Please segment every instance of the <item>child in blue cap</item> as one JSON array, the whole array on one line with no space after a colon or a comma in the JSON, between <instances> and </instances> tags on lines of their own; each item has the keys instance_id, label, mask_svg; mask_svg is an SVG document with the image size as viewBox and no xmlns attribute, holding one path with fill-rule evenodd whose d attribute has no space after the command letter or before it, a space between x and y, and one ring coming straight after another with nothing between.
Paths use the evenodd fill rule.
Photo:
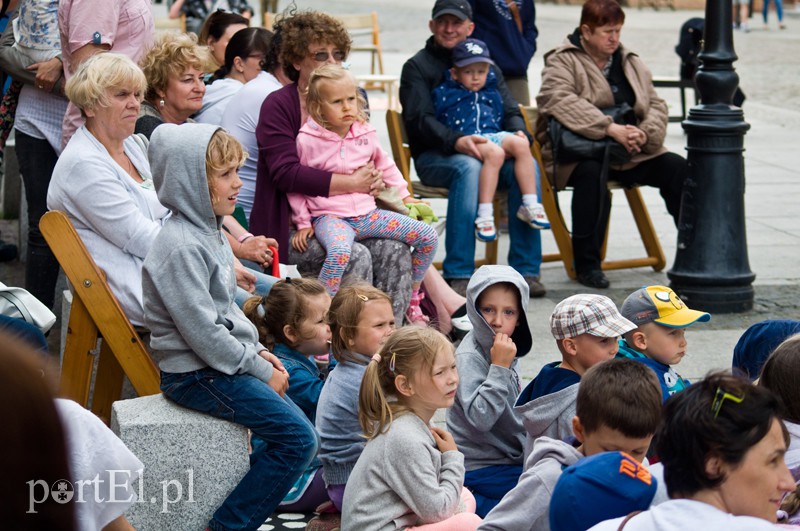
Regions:
<instances>
[{"instance_id":1,"label":"child in blue cap","mask_svg":"<svg viewBox=\"0 0 800 531\"><path fill-rule=\"evenodd\" d=\"M481 241L493 241L498 237L494 222L493 201L499 179L499 173L506 158L514 158L515 174L522 196L522 204L515 215L535 229L550 229L550 224L537 195L537 172L530 150L530 142L524 131L504 131L505 111L496 73L486 44L480 40L468 38L454 47L452 53L453 67L445 73L444 82L433 90L433 99L437 120L462 134L479 136L483 138L475 143L483 164L480 172L478 213L475 223L476 238Z\"/></svg>"},{"instance_id":2,"label":"child in blue cap","mask_svg":"<svg viewBox=\"0 0 800 531\"><path fill-rule=\"evenodd\" d=\"M618 356L634 359L643 363L655 371L660 383L664 400L673 394L686 388L690 383L681 377L672 366L678 364L686 353L687 343L685 336L685 329L696 322L707 322L712 317L707 313L690 309L677 295L674 291L665 286L655 285L641 288L629 295L619 310L624 317L635 324L637 328L624 334L620 342Z\"/></svg>"}]
</instances>

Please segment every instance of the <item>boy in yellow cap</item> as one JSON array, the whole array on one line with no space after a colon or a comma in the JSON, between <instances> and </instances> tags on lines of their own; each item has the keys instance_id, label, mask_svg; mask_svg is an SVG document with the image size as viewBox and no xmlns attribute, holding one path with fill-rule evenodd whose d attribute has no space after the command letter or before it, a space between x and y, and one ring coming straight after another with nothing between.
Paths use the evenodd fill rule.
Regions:
<instances>
[{"instance_id":1,"label":"boy in yellow cap","mask_svg":"<svg viewBox=\"0 0 800 531\"><path fill-rule=\"evenodd\" d=\"M620 309L621 314L636 325L636 329L626 333L620 341L620 348L617 357L626 357L642 362L652 369L658 377L664 400L673 394L686 388L690 383L681 377L672 367L680 362L686 352L687 342L685 337L686 328L696 322L706 322L710 320L710 314L688 308L673 290L665 286L656 285L641 288L627 297Z\"/></svg>"}]
</instances>

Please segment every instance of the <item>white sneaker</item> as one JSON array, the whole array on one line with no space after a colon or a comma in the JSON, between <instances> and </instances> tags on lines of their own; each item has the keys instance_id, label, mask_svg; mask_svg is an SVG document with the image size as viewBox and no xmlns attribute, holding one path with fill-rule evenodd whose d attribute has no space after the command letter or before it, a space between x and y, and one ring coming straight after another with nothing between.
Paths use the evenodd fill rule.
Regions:
<instances>
[{"instance_id":1,"label":"white sneaker","mask_svg":"<svg viewBox=\"0 0 800 531\"><path fill-rule=\"evenodd\" d=\"M551 225L546 214L542 204L537 203L536 205L530 206L521 205L517 213L517 218L527 223L534 229L550 229Z\"/></svg>"},{"instance_id":2,"label":"white sneaker","mask_svg":"<svg viewBox=\"0 0 800 531\"><path fill-rule=\"evenodd\" d=\"M480 217L475 220L475 236L479 241L490 242L497 239L497 231L492 217Z\"/></svg>"}]
</instances>

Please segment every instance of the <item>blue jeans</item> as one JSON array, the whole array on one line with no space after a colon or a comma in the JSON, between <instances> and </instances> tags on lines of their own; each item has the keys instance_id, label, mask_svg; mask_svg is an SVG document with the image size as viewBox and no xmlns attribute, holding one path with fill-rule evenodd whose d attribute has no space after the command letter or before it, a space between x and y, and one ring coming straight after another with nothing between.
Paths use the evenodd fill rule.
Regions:
<instances>
[{"instance_id":1,"label":"blue jeans","mask_svg":"<svg viewBox=\"0 0 800 531\"><path fill-rule=\"evenodd\" d=\"M461 154L445 156L434 150L428 150L415 159L415 166L420 179L425 185L449 188L445 245L446 255L443 265L443 276L448 279L469 278L474 270L475 249L474 222L477 215L479 175L482 163L476 158ZM542 257L540 232L517 218L516 213L521 204L521 194L513 170L513 160L507 160L501 170L498 189L508 189L509 233L511 242L508 257L508 264L524 276L539 276Z\"/></svg>"},{"instance_id":2,"label":"blue jeans","mask_svg":"<svg viewBox=\"0 0 800 531\"><path fill-rule=\"evenodd\" d=\"M281 397L265 383L250 375L244 374L226 375L210 368L184 373L161 373L161 389L164 396L182 406L239 424L250 429L263 443L254 449L250 459L251 468L217 510L209 523L209 528L215 531L233 529L258 529L277 507L317 453L318 440L314 427L300 410L290 399Z\"/></svg>"},{"instance_id":3,"label":"blue jeans","mask_svg":"<svg viewBox=\"0 0 800 531\"><path fill-rule=\"evenodd\" d=\"M256 279L254 292L250 293L238 286L236 287L235 302L238 307L242 308L245 301L251 297L256 295L260 296L264 296L268 295L271 288L279 279L270 275L265 274L259 270L261 268L255 268L251 267L252 262L245 261L243 264L249 272L255 275Z\"/></svg>"}]
</instances>

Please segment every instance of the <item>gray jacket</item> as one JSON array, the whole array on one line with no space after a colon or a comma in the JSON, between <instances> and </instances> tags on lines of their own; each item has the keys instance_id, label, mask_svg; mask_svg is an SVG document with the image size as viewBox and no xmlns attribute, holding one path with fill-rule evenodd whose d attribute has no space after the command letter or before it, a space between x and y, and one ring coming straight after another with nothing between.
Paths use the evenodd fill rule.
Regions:
<instances>
[{"instance_id":1,"label":"gray jacket","mask_svg":"<svg viewBox=\"0 0 800 531\"><path fill-rule=\"evenodd\" d=\"M464 477L463 455L457 451L440 452L434 440L429 428L421 418L411 412L396 416L387 432L378 436L367 444L352 473L345 489L342 514L342 531L392 531L418 525L440 522L452 516L458 511Z\"/></svg>"},{"instance_id":2,"label":"gray jacket","mask_svg":"<svg viewBox=\"0 0 800 531\"><path fill-rule=\"evenodd\" d=\"M533 450L526 460L524 470L516 486L504 496L500 503L491 510L477 530L481 531L549 531L549 509L552 493L563 469L574 464L585 456L568 443L542 436L535 442Z\"/></svg>"},{"instance_id":3,"label":"gray jacket","mask_svg":"<svg viewBox=\"0 0 800 531\"><path fill-rule=\"evenodd\" d=\"M505 281L516 286L519 291L522 306L518 325L511 337L517 347L517 358L526 355L532 347L532 338L525 313L529 299L529 289L523 277L510 266L493 265L480 267L470 280L467 292L467 313L474 328L462 341L456 352L456 358L460 381L454 404L447 412L447 427L454 437L460 451L464 453L467 471L495 465L521 465L523 461L523 449L525 434L521 417L515 412L513 407L521 389L516 360L507 368L491 364L490 352L494 339L494 332L475 306L478 296L491 285Z\"/></svg>"},{"instance_id":4,"label":"gray jacket","mask_svg":"<svg viewBox=\"0 0 800 531\"><path fill-rule=\"evenodd\" d=\"M521 418L526 432L525 449L526 460L531 451L535 441L540 437L545 436L561 440L573 436L572 420L576 413L576 402L579 384L574 384L557 392L539 397L525 404L514 408L516 413Z\"/></svg>"},{"instance_id":5,"label":"gray jacket","mask_svg":"<svg viewBox=\"0 0 800 531\"><path fill-rule=\"evenodd\" d=\"M161 370L170 373L183 373L209 367L225 374L250 374L266 383L272 376L273 366L257 353L266 348L259 343L256 329L233 301L236 285L231 247L220 231L222 219L213 213L205 168L205 154L210 138L219 127L201 124L163 124L154 133L148 151L159 201L172 211L172 215L157 236L144 262L143 283L145 321L151 332L151 345Z\"/></svg>"}]
</instances>

